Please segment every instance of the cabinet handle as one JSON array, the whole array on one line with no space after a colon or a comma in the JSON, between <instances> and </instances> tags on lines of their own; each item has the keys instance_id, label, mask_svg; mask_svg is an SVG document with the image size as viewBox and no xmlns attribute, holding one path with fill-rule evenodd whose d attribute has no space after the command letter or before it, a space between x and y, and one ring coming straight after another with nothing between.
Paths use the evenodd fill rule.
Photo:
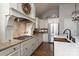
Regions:
<instances>
[{"instance_id":1,"label":"cabinet handle","mask_svg":"<svg viewBox=\"0 0 79 59\"><path fill-rule=\"evenodd\" d=\"M28 49L26 48L25 48L26 50Z\"/></svg>"},{"instance_id":2,"label":"cabinet handle","mask_svg":"<svg viewBox=\"0 0 79 59\"><path fill-rule=\"evenodd\" d=\"M16 48L12 48L15 50L16 50Z\"/></svg>"}]
</instances>

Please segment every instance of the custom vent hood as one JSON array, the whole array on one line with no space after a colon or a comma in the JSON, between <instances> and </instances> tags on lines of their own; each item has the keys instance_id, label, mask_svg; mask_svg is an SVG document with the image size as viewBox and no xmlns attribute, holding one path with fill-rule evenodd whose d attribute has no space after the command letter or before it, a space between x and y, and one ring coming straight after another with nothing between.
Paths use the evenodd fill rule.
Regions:
<instances>
[{"instance_id":1,"label":"custom vent hood","mask_svg":"<svg viewBox=\"0 0 79 59\"><path fill-rule=\"evenodd\" d=\"M10 8L10 14L6 16L14 16L19 18L23 18L27 19L27 20L32 22L35 23L35 19L32 18L27 15L24 14L17 10L13 8Z\"/></svg>"},{"instance_id":2,"label":"custom vent hood","mask_svg":"<svg viewBox=\"0 0 79 59\"><path fill-rule=\"evenodd\" d=\"M77 10L77 6L75 2L75 9L72 13L73 22L74 21L79 21L79 10Z\"/></svg>"}]
</instances>

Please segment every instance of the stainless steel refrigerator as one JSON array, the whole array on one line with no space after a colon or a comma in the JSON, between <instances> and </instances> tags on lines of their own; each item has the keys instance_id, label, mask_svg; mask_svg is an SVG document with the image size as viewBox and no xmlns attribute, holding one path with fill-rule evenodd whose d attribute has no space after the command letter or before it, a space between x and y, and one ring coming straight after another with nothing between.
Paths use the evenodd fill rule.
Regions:
<instances>
[{"instance_id":1,"label":"stainless steel refrigerator","mask_svg":"<svg viewBox=\"0 0 79 59\"><path fill-rule=\"evenodd\" d=\"M49 43L53 43L54 41L54 36L57 35L58 35L58 23L49 23L48 26L48 41Z\"/></svg>"}]
</instances>

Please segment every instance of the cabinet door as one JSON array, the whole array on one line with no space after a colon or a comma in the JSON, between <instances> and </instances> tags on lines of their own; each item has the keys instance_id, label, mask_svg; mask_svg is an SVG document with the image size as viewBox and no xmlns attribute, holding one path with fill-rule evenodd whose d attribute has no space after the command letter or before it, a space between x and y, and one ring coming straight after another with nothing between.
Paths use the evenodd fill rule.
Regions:
<instances>
[{"instance_id":1,"label":"cabinet door","mask_svg":"<svg viewBox=\"0 0 79 59\"><path fill-rule=\"evenodd\" d=\"M25 47L21 48L21 56L30 56L33 52L32 47L33 49L32 45L29 45L29 47Z\"/></svg>"},{"instance_id":2,"label":"cabinet door","mask_svg":"<svg viewBox=\"0 0 79 59\"><path fill-rule=\"evenodd\" d=\"M48 33L44 33L43 35L43 39L44 42L48 42ZM40 40L40 44L41 42L42 40Z\"/></svg>"},{"instance_id":3,"label":"cabinet door","mask_svg":"<svg viewBox=\"0 0 79 59\"><path fill-rule=\"evenodd\" d=\"M28 54L28 52L27 47L23 47L22 49L21 47L21 56L27 56Z\"/></svg>"},{"instance_id":4,"label":"cabinet door","mask_svg":"<svg viewBox=\"0 0 79 59\"><path fill-rule=\"evenodd\" d=\"M20 49L17 50L7 56L20 56Z\"/></svg>"},{"instance_id":5,"label":"cabinet door","mask_svg":"<svg viewBox=\"0 0 79 59\"><path fill-rule=\"evenodd\" d=\"M32 53L32 40L30 41L31 40L24 42L21 44L21 56L30 56Z\"/></svg>"},{"instance_id":6,"label":"cabinet door","mask_svg":"<svg viewBox=\"0 0 79 59\"><path fill-rule=\"evenodd\" d=\"M36 49L39 45L39 39L35 39L34 46L35 51Z\"/></svg>"}]
</instances>

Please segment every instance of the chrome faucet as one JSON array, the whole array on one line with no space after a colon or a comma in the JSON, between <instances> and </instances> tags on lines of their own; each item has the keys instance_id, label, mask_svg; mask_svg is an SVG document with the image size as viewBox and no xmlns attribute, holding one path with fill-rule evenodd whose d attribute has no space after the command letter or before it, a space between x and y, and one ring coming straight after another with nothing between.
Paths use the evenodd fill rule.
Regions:
<instances>
[{"instance_id":1,"label":"chrome faucet","mask_svg":"<svg viewBox=\"0 0 79 59\"><path fill-rule=\"evenodd\" d=\"M67 37L70 41L72 37L71 34L71 30L69 29L65 29L63 33L63 34L67 33L65 32L68 31L67 36Z\"/></svg>"}]
</instances>

